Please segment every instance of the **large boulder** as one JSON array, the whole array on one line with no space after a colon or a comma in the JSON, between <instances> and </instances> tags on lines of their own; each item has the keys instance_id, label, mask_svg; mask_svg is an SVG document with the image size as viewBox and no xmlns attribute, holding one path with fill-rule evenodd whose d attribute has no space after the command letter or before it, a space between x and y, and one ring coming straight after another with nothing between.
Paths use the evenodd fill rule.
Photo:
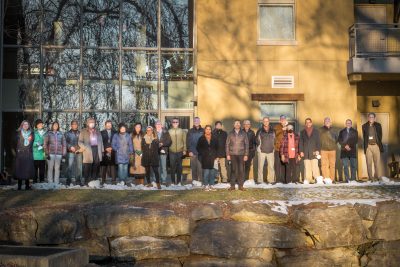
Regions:
<instances>
[{"instance_id":1,"label":"large boulder","mask_svg":"<svg viewBox=\"0 0 400 267\"><path fill-rule=\"evenodd\" d=\"M384 266L399 266L400 260L400 240L397 241L379 242L369 249L366 255L361 257L361 267L368 266L375 266L379 267Z\"/></svg>"},{"instance_id":2,"label":"large boulder","mask_svg":"<svg viewBox=\"0 0 400 267\"><path fill-rule=\"evenodd\" d=\"M144 260L135 262L134 267L180 267L182 266L181 262L177 259L152 259L148 260Z\"/></svg>"},{"instance_id":3,"label":"large boulder","mask_svg":"<svg viewBox=\"0 0 400 267\"><path fill-rule=\"evenodd\" d=\"M77 210L67 210L54 208L48 209L34 209L34 217L37 222L38 226L36 234L36 243L43 245L53 245L70 243L83 238L84 224L85 226L84 218L81 213Z\"/></svg>"},{"instance_id":4,"label":"large boulder","mask_svg":"<svg viewBox=\"0 0 400 267\"><path fill-rule=\"evenodd\" d=\"M338 206L338 207L307 209L302 209L300 208L294 211L292 218L294 223L303 229L313 240L316 248L320 249L323 248L329 248L345 246L359 245L367 242L367 232L363 224L361 219L353 207L345 206Z\"/></svg>"},{"instance_id":5,"label":"large boulder","mask_svg":"<svg viewBox=\"0 0 400 267\"><path fill-rule=\"evenodd\" d=\"M109 244L107 238L99 238L95 239L90 239L73 242L62 246L65 246L63 247L79 248L83 248L87 250L89 255L91 259L98 260L105 260L109 258L110 257L110 253Z\"/></svg>"},{"instance_id":6,"label":"large boulder","mask_svg":"<svg viewBox=\"0 0 400 267\"><path fill-rule=\"evenodd\" d=\"M177 216L173 211L167 210L161 210L133 207L109 206L105 206L101 207L97 207L87 212L86 217L87 227L91 233L97 236L113 237L128 236L150 236L171 237L189 234L189 219L187 218Z\"/></svg>"},{"instance_id":7,"label":"large boulder","mask_svg":"<svg viewBox=\"0 0 400 267\"><path fill-rule=\"evenodd\" d=\"M152 237L146 236L140 237L121 237L116 239L111 242L111 253L112 257L119 258L132 258L136 260L150 259L163 258L173 258L184 257L189 255L189 249L187 244L185 241L177 239L160 239Z\"/></svg>"},{"instance_id":8,"label":"large boulder","mask_svg":"<svg viewBox=\"0 0 400 267\"><path fill-rule=\"evenodd\" d=\"M375 220L373 224L370 228L372 238L375 239L390 241L395 240L400 240L400 202L387 202L383 203L378 203L378 211Z\"/></svg>"},{"instance_id":9,"label":"large boulder","mask_svg":"<svg viewBox=\"0 0 400 267\"><path fill-rule=\"evenodd\" d=\"M185 260L183 266L186 267L211 267L209 266L216 267L259 267L274 267L276 266L275 262L265 262L260 260L254 259L228 259L222 258L202 257L192 257Z\"/></svg>"},{"instance_id":10,"label":"large boulder","mask_svg":"<svg viewBox=\"0 0 400 267\"><path fill-rule=\"evenodd\" d=\"M26 212L14 211L4 212L0 214L1 219L0 222L0 241L7 243L15 243L25 245L33 245L36 243L36 239L35 235L38 227L38 225L31 211Z\"/></svg>"},{"instance_id":11,"label":"large boulder","mask_svg":"<svg viewBox=\"0 0 400 267\"><path fill-rule=\"evenodd\" d=\"M271 225L255 223L228 221L210 221L198 225L192 234L190 246L192 254L200 254L228 258L248 258L271 259L272 252L269 248L285 248L306 247L312 245L312 241L301 231L283 226L271 224Z\"/></svg>"},{"instance_id":12,"label":"large boulder","mask_svg":"<svg viewBox=\"0 0 400 267\"><path fill-rule=\"evenodd\" d=\"M236 204L231 207L231 218L234 220L244 222L253 222L269 224L284 224L288 222L289 217L285 214L277 212L272 210L272 207L266 204L258 203L241 202L241 203Z\"/></svg>"},{"instance_id":13,"label":"large boulder","mask_svg":"<svg viewBox=\"0 0 400 267\"><path fill-rule=\"evenodd\" d=\"M364 204L356 203L354 206L355 209L360 217L364 220L373 221L375 218L378 210L379 209L375 206Z\"/></svg>"},{"instance_id":14,"label":"large boulder","mask_svg":"<svg viewBox=\"0 0 400 267\"><path fill-rule=\"evenodd\" d=\"M208 220L221 218L223 216L223 212L220 206L210 204L208 205L202 205L193 209L191 213L191 218L193 221Z\"/></svg>"},{"instance_id":15,"label":"large boulder","mask_svg":"<svg viewBox=\"0 0 400 267\"><path fill-rule=\"evenodd\" d=\"M345 248L333 248L335 249L315 250L298 250L298 249L282 251L277 251L276 255L278 265L283 267L287 266L306 267L320 267L331 266L352 267L359 266L357 251Z\"/></svg>"}]
</instances>

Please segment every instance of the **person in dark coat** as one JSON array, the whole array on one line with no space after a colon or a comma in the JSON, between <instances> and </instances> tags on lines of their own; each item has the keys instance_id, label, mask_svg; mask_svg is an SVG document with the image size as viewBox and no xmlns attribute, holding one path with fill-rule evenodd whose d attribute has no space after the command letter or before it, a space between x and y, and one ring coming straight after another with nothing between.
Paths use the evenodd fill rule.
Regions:
<instances>
[{"instance_id":1,"label":"person in dark coat","mask_svg":"<svg viewBox=\"0 0 400 267\"><path fill-rule=\"evenodd\" d=\"M119 180L125 182L128 176L128 167L130 158L133 153L133 145L131 136L127 132L127 126L123 123L119 123L119 133L113 136L112 145L113 150L116 154L115 159L116 163L118 166L118 176Z\"/></svg>"},{"instance_id":2,"label":"person in dark coat","mask_svg":"<svg viewBox=\"0 0 400 267\"><path fill-rule=\"evenodd\" d=\"M142 140L142 151L143 151L141 163L144 168L145 166L146 174L147 186L150 187L152 186L151 179L151 169L153 170L156 180L157 188L161 190L160 177L158 169L159 163L159 142L157 137L155 136L153 128L149 125L146 129L146 133Z\"/></svg>"},{"instance_id":3,"label":"person in dark coat","mask_svg":"<svg viewBox=\"0 0 400 267\"><path fill-rule=\"evenodd\" d=\"M15 177L18 181L18 190L21 190L22 186L22 181L25 180L25 189L30 190L31 188L29 184L29 179L34 178L35 174L34 165L33 152L34 134L28 121L24 120L20 125L17 131L15 169Z\"/></svg>"},{"instance_id":4,"label":"person in dark coat","mask_svg":"<svg viewBox=\"0 0 400 267\"><path fill-rule=\"evenodd\" d=\"M383 174L382 167L381 155L384 151L382 140L382 127L380 123L376 122L376 113L368 113L368 122L362 125L362 131L364 148L364 152L366 156L367 170L369 179L381 177ZM374 166L374 174L372 171L372 166Z\"/></svg>"},{"instance_id":5,"label":"person in dark coat","mask_svg":"<svg viewBox=\"0 0 400 267\"><path fill-rule=\"evenodd\" d=\"M217 143L218 147L217 148L217 154L219 169L220 177L220 181L218 182L227 183L228 181L228 177L229 177L228 173L226 155L225 147L227 136L227 132L223 130L223 126L221 121L217 121L216 123L215 121L215 128L213 132L214 137L215 136Z\"/></svg>"},{"instance_id":6,"label":"person in dark coat","mask_svg":"<svg viewBox=\"0 0 400 267\"><path fill-rule=\"evenodd\" d=\"M159 154L160 158L159 171L162 183L166 183L167 181L167 158L169 150L170 145L171 147L172 141L171 136L167 130L163 128L161 121L157 121L155 124L156 131L156 135L159 141Z\"/></svg>"},{"instance_id":7,"label":"person in dark coat","mask_svg":"<svg viewBox=\"0 0 400 267\"><path fill-rule=\"evenodd\" d=\"M116 169L115 152L112 148L112 142L114 135L118 132L113 129L112 121L108 119L105 123L105 129L101 131L101 135L102 137L104 150L103 157L101 164L101 176L103 185L106 181L107 175L108 172L112 179L112 183L115 184L116 180Z\"/></svg>"},{"instance_id":8,"label":"person in dark coat","mask_svg":"<svg viewBox=\"0 0 400 267\"><path fill-rule=\"evenodd\" d=\"M194 124L192 128L188 131L186 138L187 151L189 155L190 159L190 164L192 179L198 181L202 176L202 168L200 162L198 158L198 152L196 149L197 143L200 137L204 134L204 129L201 127L200 122L200 118L195 116L194 120Z\"/></svg>"},{"instance_id":9,"label":"person in dark coat","mask_svg":"<svg viewBox=\"0 0 400 267\"><path fill-rule=\"evenodd\" d=\"M249 175L253 159L255 155L256 147L256 138L255 133L251 128L251 123L249 120L245 120L243 123L243 130L247 135L249 143L249 152L248 159L245 163L245 180L247 180L249 179Z\"/></svg>"},{"instance_id":10,"label":"person in dark coat","mask_svg":"<svg viewBox=\"0 0 400 267\"><path fill-rule=\"evenodd\" d=\"M342 129L339 134L338 138L338 142L341 147L340 159L341 158L343 165L345 178L348 183L350 180L355 181L356 179L357 157L357 148L356 148L358 141L358 132L352 126L352 122L349 118L346 121L346 128ZM350 169L351 176L349 176L349 165Z\"/></svg>"},{"instance_id":11,"label":"person in dark coat","mask_svg":"<svg viewBox=\"0 0 400 267\"><path fill-rule=\"evenodd\" d=\"M206 191L214 190L213 185L214 185L216 172L215 168L218 168L216 160L217 160L217 156L218 144L216 137L212 133L212 128L210 125L206 125L204 129L204 135L199 138L196 148L198 152L203 171L203 184Z\"/></svg>"},{"instance_id":12,"label":"person in dark coat","mask_svg":"<svg viewBox=\"0 0 400 267\"><path fill-rule=\"evenodd\" d=\"M319 131L313 127L311 118L307 118L305 121L305 128L301 131L300 135L300 139L299 146L300 155L304 160L305 177L304 177L303 181L307 180L309 182L316 179L320 174L318 163L318 159L320 159L320 152L321 148Z\"/></svg>"}]
</instances>

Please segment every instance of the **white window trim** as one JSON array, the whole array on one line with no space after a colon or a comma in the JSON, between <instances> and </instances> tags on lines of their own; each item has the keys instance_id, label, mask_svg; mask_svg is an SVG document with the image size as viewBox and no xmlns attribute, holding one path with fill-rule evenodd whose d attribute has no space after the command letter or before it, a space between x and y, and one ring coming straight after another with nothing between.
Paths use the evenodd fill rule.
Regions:
<instances>
[{"instance_id":1,"label":"white window trim","mask_svg":"<svg viewBox=\"0 0 400 267\"><path fill-rule=\"evenodd\" d=\"M296 45L298 44L296 38L297 38L296 33L296 23L297 19L296 12L296 5L295 0L260 0L258 1L257 12L257 45L270 45L274 46L285 45L289 46L290 45ZM289 6L293 7L293 23L294 39L292 40L276 40L260 39L260 7L262 7L263 6Z\"/></svg>"}]
</instances>

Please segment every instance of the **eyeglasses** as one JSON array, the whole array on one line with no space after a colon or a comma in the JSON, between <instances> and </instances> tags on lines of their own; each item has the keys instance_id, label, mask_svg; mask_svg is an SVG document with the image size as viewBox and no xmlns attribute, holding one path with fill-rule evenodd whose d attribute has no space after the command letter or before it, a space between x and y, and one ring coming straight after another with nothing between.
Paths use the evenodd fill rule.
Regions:
<instances>
[{"instance_id":1,"label":"eyeglasses","mask_svg":"<svg viewBox=\"0 0 400 267\"><path fill-rule=\"evenodd\" d=\"M171 123L180 123L178 121L174 121Z\"/></svg>"}]
</instances>

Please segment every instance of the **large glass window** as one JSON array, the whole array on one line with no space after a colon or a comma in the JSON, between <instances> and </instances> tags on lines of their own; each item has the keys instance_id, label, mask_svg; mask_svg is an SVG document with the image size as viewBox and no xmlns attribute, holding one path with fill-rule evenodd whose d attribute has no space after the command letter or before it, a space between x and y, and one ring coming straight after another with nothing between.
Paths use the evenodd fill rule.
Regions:
<instances>
[{"instance_id":1,"label":"large glass window","mask_svg":"<svg viewBox=\"0 0 400 267\"><path fill-rule=\"evenodd\" d=\"M258 44L295 44L295 7L294 0L281 1L271 0L259 0L259 39Z\"/></svg>"}]
</instances>

